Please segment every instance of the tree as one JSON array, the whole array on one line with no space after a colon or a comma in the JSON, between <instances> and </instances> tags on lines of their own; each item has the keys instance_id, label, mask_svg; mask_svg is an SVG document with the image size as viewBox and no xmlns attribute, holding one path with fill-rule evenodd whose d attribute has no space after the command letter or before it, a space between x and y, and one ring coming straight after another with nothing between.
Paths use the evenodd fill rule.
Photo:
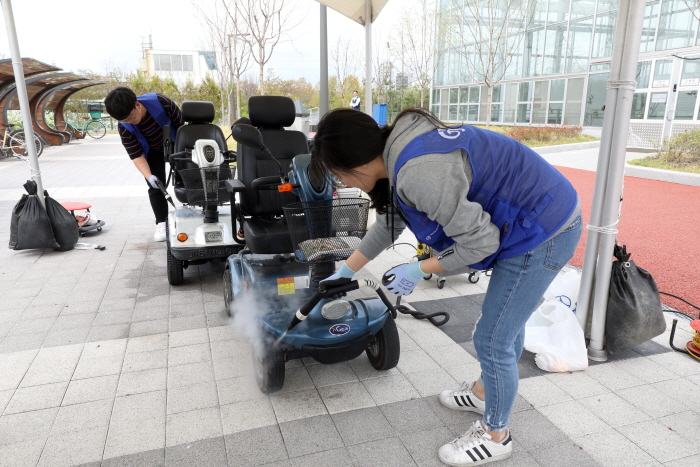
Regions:
<instances>
[{"instance_id":1,"label":"tree","mask_svg":"<svg viewBox=\"0 0 700 467\"><path fill-rule=\"evenodd\" d=\"M697 20L700 21L700 0L682 0L683 2Z\"/></svg>"},{"instance_id":2,"label":"tree","mask_svg":"<svg viewBox=\"0 0 700 467\"><path fill-rule=\"evenodd\" d=\"M350 86L349 78L356 73L358 67L359 59L357 51L358 46L355 40L339 37L335 45L331 51L331 59L337 83L337 91L342 102L341 106L347 107L349 102L351 93L355 90L359 90L355 87Z\"/></svg>"},{"instance_id":3,"label":"tree","mask_svg":"<svg viewBox=\"0 0 700 467\"><path fill-rule=\"evenodd\" d=\"M444 35L446 43L457 44L455 51L463 57L466 71L473 81L484 84L487 88L486 111L486 127L490 125L493 87L504 78L513 59L520 49L525 31L531 23L535 12L537 0L451 0L447 14L448 32Z\"/></svg>"},{"instance_id":4,"label":"tree","mask_svg":"<svg viewBox=\"0 0 700 467\"><path fill-rule=\"evenodd\" d=\"M417 5L405 8L402 12L398 30L398 39L401 45L404 74L420 91L419 107L427 107L425 100L426 91L429 87L433 77L437 60L434 60L435 39L436 35L435 30L436 19L435 14L435 0L417 0Z\"/></svg>"},{"instance_id":5,"label":"tree","mask_svg":"<svg viewBox=\"0 0 700 467\"><path fill-rule=\"evenodd\" d=\"M234 2L237 13L245 25L248 35L245 40L253 48L252 57L259 68L260 95L265 95L264 67L270 59L275 48L287 35L289 31L298 25L302 21L295 18L290 0L239 0Z\"/></svg>"}]
</instances>

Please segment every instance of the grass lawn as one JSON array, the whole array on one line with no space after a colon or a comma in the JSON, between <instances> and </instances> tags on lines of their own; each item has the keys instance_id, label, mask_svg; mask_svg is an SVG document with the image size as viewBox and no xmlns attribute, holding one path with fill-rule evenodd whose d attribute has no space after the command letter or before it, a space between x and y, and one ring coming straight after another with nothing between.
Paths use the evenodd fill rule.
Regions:
<instances>
[{"instance_id":1,"label":"grass lawn","mask_svg":"<svg viewBox=\"0 0 700 467\"><path fill-rule=\"evenodd\" d=\"M528 147L536 147L556 145L580 143L595 141L599 141L599 138L594 137L582 134L571 135L570 132L564 132L564 134L557 134L557 128L553 127L547 127L547 132L543 135L537 135L545 138L531 137L525 137L519 140ZM494 125L490 125L489 130L513 137L513 133L514 129L536 128L538 127L517 127ZM474 125L482 129L486 129L485 125Z\"/></svg>"},{"instance_id":2,"label":"grass lawn","mask_svg":"<svg viewBox=\"0 0 700 467\"><path fill-rule=\"evenodd\" d=\"M649 156L647 157L633 160L628 162L629 164L634 165L667 170L678 171L692 173L700 173L700 164L670 164L656 158L656 156Z\"/></svg>"}]
</instances>

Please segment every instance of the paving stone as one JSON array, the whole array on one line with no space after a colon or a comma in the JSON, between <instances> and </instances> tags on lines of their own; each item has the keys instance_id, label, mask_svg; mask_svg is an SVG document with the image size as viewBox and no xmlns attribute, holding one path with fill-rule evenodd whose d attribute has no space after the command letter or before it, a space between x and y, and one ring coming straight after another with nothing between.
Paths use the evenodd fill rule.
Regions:
<instances>
[{"instance_id":1,"label":"paving stone","mask_svg":"<svg viewBox=\"0 0 700 467\"><path fill-rule=\"evenodd\" d=\"M410 454L413 460L420 466L441 467L445 465L439 460L437 453L438 449L443 445L451 441L455 438L447 427L442 426L428 430L406 434L400 434L399 437L403 444Z\"/></svg>"},{"instance_id":2,"label":"paving stone","mask_svg":"<svg viewBox=\"0 0 700 467\"><path fill-rule=\"evenodd\" d=\"M196 329L207 329L207 323L206 316L202 314L199 315L195 315L187 316L182 317L170 318L170 331L180 331Z\"/></svg>"},{"instance_id":3,"label":"paving stone","mask_svg":"<svg viewBox=\"0 0 700 467\"><path fill-rule=\"evenodd\" d=\"M149 352L127 353L124 358L122 372L130 372L141 371L150 369L165 368L167 367L168 350L155 350Z\"/></svg>"},{"instance_id":4,"label":"paving stone","mask_svg":"<svg viewBox=\"0 0 700 467\"><path fill-rule=\"evenodd\" d=\"M108 354L103 356L91 358L85 358L85 354L80 360L72 377L73 380L76 380L111 375L118 375L121 371L124 358L123 354Z\"/></svg>"},{"instance_id":5,"label":"paving stone","mask_svg":"<svg viewBox=\"0 0 700 467\"><path fill-rule=\"evenodd\" d=\"M260 391L254 378L252 375L238 377L225 379L216 381L220 405L226 405L239 402L257 399L268 397Z\"/></svg>"},{"instance_id":6,"label":"paving stone","mask_svg":"<svg viewBox=\"0 0 700 467\"><path fill-rule=\"evenodd\" d=\"M90 330L89 326L84 328L80 328L52 331L47 335L43 343L43 347L51 347L82 343L86 342Z\"/></svg>"},{"instance_id":7,"label":"paving stone","mask_svg":"<svg viewBox=\"0 0 700 467\"><path fill-rule=\"evenodd\" d=\"M70 329L91 327L97 314L96 312L94 313L88 313L63 316L59 316L55 321L52 328L52 331L59 330L66 330Z\"/></svg>"},{"instance_id":8,"label":"paving stone","mask_svg":"<svg viewBox=\"0 0 700 467\"><path fill-rule=\"evenodd\" d=\"M168 331L168 319L159 319L157 320L151 320L132 323L130 329L130 337L135 337L167 333Z\"/></svg>"},{"instance_id":9,"label":"paving stone","mask_svg":"<svg viewBox=\"0 0 700 467\"><path fill-rule=\"evenodd\" d=\"M166 412L166 390L155 391L118 397L115 399L112 416L112 422L126 423L133 422L143 419L164 419Z\"/></svg>"},{"instance_id":10,"label":"paving stone","mask_svg":"<svg viewBox=\"0 0 700 467\"><path fill-rule=\"evenodd\" d=\"M603 465L610 466L629 467L646 466L655 465L655 459L647 453L641 448L617 431L612 429L605 432L597 433L573 439L576 444L582 447L584 451Z\"/></svg>"},{"instance_id":11,"label":"paving stone","mask_svg":"<svg viewBox=\"0 0 700 467\"><path fill-rule=\"evenodd\" d=\"M200 383L194 385L175 387L170 388L167 392L167 413L172 414L210 407L218 406L218 399L216 385L212 383Z\"/></svg>"},{"instance_id":12,"label":"paving stone","mask_svg":"<svg viewBox=\"0 0 700 467\"><path fill-rule=\"evenodd\" d=\"M331 414L375 406L375 403L363 384L359 381L344 383L317 388L319 394L326 407L327 412Z\"/></svg>"},{"instance_id":13,"label":"paving stone","mask_svg":"<svg viewBox=\"0 0 700 467\"><path fill-rule=\"evenodd\" d=\"M10 444L4 444L0 443L0 467L35 467L40 457L46 441L44 438L39 440L31 440Z\"/></svg>"},{"instance_id":14,"label":"paving stone","mask_svg":"<svg viewBox=\"0 0 700 467\"><path fill-rule=\"evenodd\" d=\"M660 462L667 462L697 454L698 452L697 446L690 443L678 433L670 429L666 425L655 420L651 420L617 428L617 430L653 457Z\"/></svg>"},{"instance_id":15,"label":"paving stone","mask_svg":"<svg viewBox=\"0 0 700 467\"><path fill-rule=\"evenodd\" d=\"M404 375L414 388L422 397L438 395L445 389L455 388L459 387L459 383L442 368L416 372Z\"/></svg>"},{"instance_id":16,"label":"paving stone","mask_svg":"<svg viewBox=\"0 0 700 467\"><path fill-rule=\"evenodd\" d=\"M551 446L531 450L527 452L543 467L559 467L563 465L575 465L578 467L602 467L602 465L590 456L587 452L571 441L567 441L557 443Z\"/></svg>"},{"instance_id":17,"label":"paving stone","mask_svg":"<svg viewBox=\"0 0 700 467\"><path fill-rule=\"evenodd\" d=\"M315 389L308 389L287 393L278 393L271 395L270 400L274 409L276 418L279 423L326 414L327 410L319 395L318 391Z\"/></svg>"},{"instance_id":18,"label":"paving stone","mask_svg":"<svg viewBox=\"0 0 700 467\"><path fill-rule=\"evenodd\" d=\"M47 441L37 467L69 467L82 464L101 461L107 434L107 426L89 429L56 436L52 435Z\"/></svg>"},{"instance_id":19,"label":"paving stone","mask_svg":"<svg viewBox=\"0 0 700 467\"><path fill-rule=\"evenodd\" d=\"M130 324L133 313L133 311L129 309L123 310L103 311L96 314L93 326L103 326L119 324Z\"/></svg>"},{"instance_id":20,"label":"paving stone","mask_svg":"<svg viewBox=\"0 0 700 467\"><path fill-rule=\"evenodd\" d=\"M119 377L118 375L105 376L72 381L70 382L62 403L62 405L68 405L105 399L111 399L115 395Z\"/></svg>"},{"instance_id":21,"label":"paving stone","mask_svg":"<svg viewBox=\"0 0 700 467\"><path fill-rule=\"evenodd\" d=\"M279 427L281 432L290 457L292 458L317 452L342 447L343 443L340 435L334 425L333 421L329 415L322 415L285 422L280 422Z\"/></svg>"},{"instance_id":22,"label":"paving stone","mask_svg":"<svg viewBox=\"0 0 700 467\"><path fill-rule=\"evenodd\" d=\"M167 415L167 423L166 446L168 447L223 435L222 425L220 411L218 407L210 407L208 408Z\"/></svg>"},{"instance_id":23,"label":"paving stone","mask_svg":"<svg viewBox=\"0 0 700 467\"><path fill-rule=\"evenodd\" d=\"M5 409L4 414L6 415L10 414L60 406L69 382L61 382L43 385L16 389L11 400Z\"/></svg>"},{"instance_id":24,"label":"paving stone","mask_svg":"<svg viewBox=\"0 0 700 467\"><path fill-rule=\"evenodd\" d=\"M687 411L687 405L680 401L670 398L656 388L652 385L645 385L619 390L615 393L646 414L653 418L658 418L677 413L681 413ZM648 402L653 400L653 403Z\"/></svg>"},{"instance_id":25,"label":"paving stone","mask_svg":"<svg viewBox=\"0 0 700 467\"><path fill-rule=\"evenodd\" d=\"M51 317L47 318L33 319L25 320L21 320L17 322L10 332L14 336L31 334L45 332L49 331L56 320L56 318Z\"/></svg>"},{"instance_id":26,"label":"paving stone","mask_svg":"<svg viewBox=\"0 0 700 467\"><path fill-rule=\"evenodd\" d=\"M133 337L129 339L126 351L127 354L131 353L148 352L168 349L169 336L166 334L159 334L155 335L138 337Z\"/></svg>"},{"instance_id":27,"label":"paving stone","mask_svg":"<svg viewBox=\"0 0 700 467\"><path fill-rule=\"evenodd\" d=\"M404 401L380 406L380 408L391 425L397 434L404 434L417 431L424 431L444 425L425 400L419 399L417 400Z\"/></svg>"},{"instance_id":28,"label":"paving stone","mask_svg":"<svg viewBox=\"0 0 700 467\"><path fill-rule=\"evenodd\" d=\"M168 379L167 384L168 388L184 386L200 383L215 383L214 373L211 362L207 361L206 362L194 363L175 366L168 369Z\"/></svg>"},{"instance_id":29,"label":"paving stone","mask_svg":"<svg viewBox=\"0 0 700 467\"><path fill-rule=\"evenodd\" d=\"M259 465L267 465L274 461L286 460L288 456L279 427L275 425L246 430L224 436L227 456L229 462L229 466L233 467L238 466L243 467ZM260 449L259 446L265 446L265 449Z\"/></svg>"},{"instance_id":30,"label":"paving stone","mask_svg":"<svg viewBox=\"0 0 700 467\"><path fill-rule=\"evenodd\" d=\"M395 375L379 378L366 379L362 381L368 391L377 405L381 405L400 401L420 398L420 395L403 375Z\"/></svg>"},{"instance_id":31,"label":"paving stone","mask_svg":"<svg viewBox=\"0 0 700 467\"><path fill-rule=\"evenodd\" d=\"M112 339L121 339L129 337L130 325L128 322L123 324L114 324L102 326L93 326L87 338L87 342L93 342Z\"/></svg>"},{"instance_id":32,"label":"paving stone","mask_svg":"<svg viewBox=\"0 0 700 467\"><path fill-rule=\"evenodd\" d=\"M9 335L4 338L0 344L0 353L21 352L21 351L39 349L42 345L48 333L43 332L41 333L18 335L17 336Z\"/></svg>"},{"instance_id":33,"label":"paving stone","mask_svg":"<svg viewBox=\"0 0 700 467\"><path fill-rule=\"evenodd\" d=\"M358 378L350 366L346 361L338 364L326 365L311 365L307 370L315 386L318 387L326 386L336 384L358 381Z\"/></svg>"},{"instance_id":34,"label":"paving stone","mask_svg":"<svg viewBox=\"0 0 700 467\"><path fill-rule=\"evenodd\" d=\"M166 460L166 464L170 467L193 467L197 466L206 467L228 467L225 442L223 437L217 437L183 444L166 448L165 454Z\"/></svg>"},{"instance_id":35,"label":"paving stone","mask_svg":"<svg viewBox=\"0 0 700 467\"><path fill-rule=\"evenodd\" d=\"M208 343L199 344L176 347L172 347L169 349L168 360L168 366L171 367L179 365L203 362L209 362L212 358L212 353Z\"/></svg>"},{"instance_id":36,"label":"paving stone","mask_svg":"<svg viewBox=\"0 0 700 467\"><path fill-rule=\"evenodd\" d=\"M220 408L223 432L225 435L276 424L277 422L273 408L268 398L252 400L226 405L222 405Z\"/></svg>"},{"instance_id":37,"label":"paving stone","mask_svg":"<svg viewBox=\"0 0 700 467\"><path fill-rule=\"evenodd\" d=\"M135 394L154 391L165 390L167 381L167 368L159 368L135 372L121 373L117 393L117 397L124 396L130 394Z\"/></svg>"},{"instance_id":38,"label":"paving stone","mask_svg":"<svg viewBox=\"0 0 700 467\"><path fill-rule=\"evenodd\" d=\"M44 409L8 415L3 415L0 419L0 444L15 444L23 441L39 439L44 440L48 437L53 422L59 409L57 408Z\"/></svg>"},{"instance_id":39,"label":"paving stone","mask_svg":"<svg viewBox=\"0 0 700 467\"><path fill-rule=\"evenodd\" d=\"M0 380L0 391L10 390L14 390L26 376L29 369L38 353L38 350L27 350L29 351L16 352L4 354L0 354L0 372L3 376Z\"/></svg>"},{"instance_id":40,"label":"paving stone","mask_svg":"<svg viewBox=\"0 0 700 467\"><path fill-rule=\"evenodd\" d=\"M616 427L639 422L649 420L649 416L626 401L614 393L609 393L581 399L578 401L595 415L611 427Z\"/></svg>"},{"instance_id":41,"label":"paving stone","mask_svg":"<svg viewBox=\"0 0 700 467\"><path fill-rule=\"evenodd\" d=\"M509 424L509 428L512 432L515 439L529 450L546 446L550 446L555 443L567 440L567 436L543 415L535 410L528 410L512 414Z\"/></svg>"},{"instance_id":42,"label":"paving stone","mask_svg":"<svg viewBox=\"0 0 700 467\"><path fill-rule=\"evenodd\" d=\"M333 422L346 446L363 443L394 436L393 428L381 410L377 407L371 407L351 411L335 413L331 415Z\"/></svg>"},{"instance_id":43,"label":"paving stone","mask_svg":"<svg viewBox=\"0 0 700 467\"><path fill-rule=\"evenodd\" d=\"M398 437L393 437L385 439L347 447L348 451L355 466L360 467L372 467L380 465L384 467L405 467L417 465Z\"/></svg>"},{"instance_id":44,"label":"paving stone","mask_svg":"<svg viewBox=\"0 0 700 467\"><path fill-rule=\"evenodd\" d=\"M113 401L110 399L96 401L64 406L60 407L51 431L52 435L58 435L71 433L92 428L108 427L112 413Z\"/></svg>"},{"instance_id":45,"label":"paving stone","mask_svg":"<svg viewBox=\"0 0 700 467\"><path fill-rule=\"evenodd\" d=\"M138 423L111 423L109 428L103 456L104 459L118 457L160 449L165 447L166 429L164 418L159 417L152 419L143 419L138 421Z\"/></svg>"},{"instance_id":46,"label":"paving stone","mask_svg":"<svg viewBox=\"0 0 700 467\"><path fill-rule=\"evenodd\" d=\"M524 399L535 407L537 407L554 404L560 402L565 402L573 398L549 380L544 377L537 377L523 380L519 382L518 392Z\"/></svg>"},{"instance_id":47,"label":"paving stone","mask_svg":"<svg viewBox=\"0 0 700 467\"><path fill-rule=\"evenodd\" d=\"M209 331L205 328L203 329L197 329L177 331L171 331L169 334L169 348L199 344L209 344Z\"/></svg>"},{"instance_id":48,"label":"paving stone","mask_svg":"<svg viewBox=\"0 0 700 467\"><path fill-rule=\"evenodd\" d=\"M605 431L610 428L606 423L596 416L583 405L577 401L568 401L537 408L546 418L571 438L578 437L597 432Z\"/></svg>"}]
</instances>

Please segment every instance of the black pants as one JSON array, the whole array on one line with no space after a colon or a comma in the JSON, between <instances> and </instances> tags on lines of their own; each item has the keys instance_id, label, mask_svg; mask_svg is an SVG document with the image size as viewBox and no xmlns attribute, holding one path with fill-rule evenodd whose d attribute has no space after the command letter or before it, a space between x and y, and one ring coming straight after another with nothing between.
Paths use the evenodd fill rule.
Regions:
<instances>
[{"instance_id":1,"label":"black pants","mask_svg":"<svg viewBox=\"0 0 700 467\"><path fill-rule=\"evenodd\" d=\"M155 222L157 223L166 222L168 214L168 204L165 198L159 189L151 187L150 183L146 179L146 182L149 188L148 191L150 201L155 217ZM164 153L151 150L150 149L147 160L151 173L156 176L165 184L166 180L166 173Z\"/></svg>"}]
</instances>

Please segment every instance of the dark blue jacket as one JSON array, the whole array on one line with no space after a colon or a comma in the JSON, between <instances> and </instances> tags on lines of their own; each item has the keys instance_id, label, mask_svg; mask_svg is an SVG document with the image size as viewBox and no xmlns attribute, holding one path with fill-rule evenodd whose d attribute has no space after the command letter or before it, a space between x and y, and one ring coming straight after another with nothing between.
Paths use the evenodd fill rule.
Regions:
<instances>
[{"instance_id":1,"label":"dark blue jacket","mask_svg":"<svg viewBox=\"0 0 700 467\"><path fill-rule=\"evenodd\" d=\"M162 129L165 125L170 125L172 141L175 141L176 130L173 126L171 121L163 107L159 101L156 93L150 93L137 97L137 101L144 105L149 113ZM120 122L122 126L135 136L141 146L144 157L148 159L149 145L145 137L140 130L137 124L129 124L124 122Z\"/></svg>"}]
</instances>

